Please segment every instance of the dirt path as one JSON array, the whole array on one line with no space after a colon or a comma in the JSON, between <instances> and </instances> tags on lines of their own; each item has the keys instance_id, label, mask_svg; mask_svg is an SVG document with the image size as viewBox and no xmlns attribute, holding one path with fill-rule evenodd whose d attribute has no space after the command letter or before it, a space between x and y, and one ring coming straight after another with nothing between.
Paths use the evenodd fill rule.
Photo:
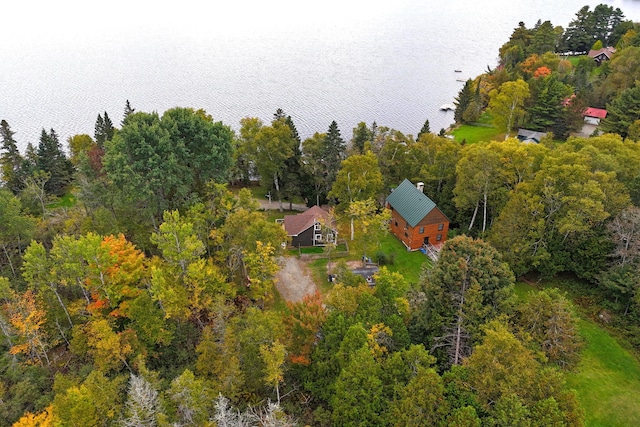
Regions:
<instances>
[{"instance_id":1,"label":"dirt path","mask_svg":"<svg viewBox=\"0 0 640 427\"><path fill-rule=\"evenodd\" d=\"M266 199L255 199L259 204L261 209L268 210L279 210L279 203L277 200L273 200L270 202ZM306 205L293 203L291 207L296 211L305 211L308 209ZM288 202L283 202L283 209L288 210L290 206Z\"/></svg>"},{"instance_id":2,"label":"dirt path","mask_svg":"<svg viewBox=\"0 0 640 427\"><path fill-rule=\"evenodd\" d=\"M300 301L307 295L311 295L315 293L317 289L310 272L304 262L295 257L289 256L285 257L281 257L279 261L281 268L277 275L277 280L276 287L283 298L287 301L296 302Z\"/></svg>"}]
</instances>

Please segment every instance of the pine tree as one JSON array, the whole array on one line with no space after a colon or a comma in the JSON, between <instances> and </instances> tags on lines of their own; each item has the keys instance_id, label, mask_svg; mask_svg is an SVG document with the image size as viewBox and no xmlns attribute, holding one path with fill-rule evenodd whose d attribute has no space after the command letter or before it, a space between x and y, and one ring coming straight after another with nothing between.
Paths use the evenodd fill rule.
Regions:
<instances>
[{"instance_id":1,"label":"pine tree","mask_svg":"<svg viewBox=\"0 0 640 427\"><path fill-rule=\"evenodd\" d=\"M0 123L0 136L2 139L2 145L0 148L4 151L0 157L1 178L5 183L6 187L16 195L24 185L22 177L21 168L24 161L17 147L16 142L13 137L14 133L10 128L9 124L4 119Z\"/></svg>"}]
</instances>

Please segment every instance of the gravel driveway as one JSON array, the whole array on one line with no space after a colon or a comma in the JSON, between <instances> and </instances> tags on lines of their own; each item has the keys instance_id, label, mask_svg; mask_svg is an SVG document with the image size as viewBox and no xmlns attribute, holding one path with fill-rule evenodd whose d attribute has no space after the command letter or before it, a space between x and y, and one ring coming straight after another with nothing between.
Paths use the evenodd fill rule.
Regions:
<instances>
[{"instance_id":1,"label":"gravel driveway","mask_svg":"<svg viewBox=\"0 0 640 427\"><path fill-rule=\"evenodd\" d=\"M279 262L281 268L275 277L277 278L276 287L283 298L287 301L296 302L300 301L307 295L312 295L318 290L313 280L310 272L304 261L292 256L286 257L280 257Z\"/></svg>"}]
</instances>

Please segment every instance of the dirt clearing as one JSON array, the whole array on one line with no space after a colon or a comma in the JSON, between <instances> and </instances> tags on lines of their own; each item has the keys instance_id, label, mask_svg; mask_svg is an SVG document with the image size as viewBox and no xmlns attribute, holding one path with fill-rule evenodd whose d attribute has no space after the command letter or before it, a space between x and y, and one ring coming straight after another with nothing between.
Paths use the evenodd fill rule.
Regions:
<instances>
[{"instance_id":1,"label":"dirt clearing","mask_svg":"<svg viewBox=\"0 0 640 427\"><path fill-rule=\"evenodd\" d=\"M313 295L318 290L313 280L309 269L304 262L295 257L287 256L289 257L282 257L278 260L281 267L275 278L277 278L276 287L283 298L287 301L296 302L300 301L307 295Z\"/></svg>"}]
</instances>

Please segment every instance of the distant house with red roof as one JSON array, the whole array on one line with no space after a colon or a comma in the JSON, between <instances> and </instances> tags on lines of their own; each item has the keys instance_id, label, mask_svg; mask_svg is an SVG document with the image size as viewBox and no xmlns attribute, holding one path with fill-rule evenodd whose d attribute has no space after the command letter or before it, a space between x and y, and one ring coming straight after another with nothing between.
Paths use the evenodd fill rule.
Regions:
<instances>
[{"instance_id":1,"label":"distant house with red roof","mask_svg":"<svg viewBox=\"0 0 640 427\"><path fill-rule=\"evenodd\" d=\"M603 109L589 107L584 111L583 115L585 123L591 124L596 126L600 124L600 121L606 117L607 111Z\"/></svg>"},{"instance_id":2,"label":"distant house with red roof","mask_svg":"<svg viewBox=\"0 0 640 427\"><path fill-rule=\"evenodd\" d=\"M330 223L329 213L318 206L314 206L306 211L296 215L286 215L283 221L283 226L289 237L291 237L291 246L298 247L323 246L329 243L333 243L337 242L337 230L334 224Z\"/></svg>"},{"instance_id":3,"label":"distant house with red roof","mask_svg":"<svg viewBox=\"0 0 640 427\"><path fill-rule=\"evenodd\" d=\"M613 55L616 51L615 47L606 47L596 50L590 50L588 54L589 57L593 58L596 62L598 66L604 61L610 60Z\"/></svg>"}]
</instances>

